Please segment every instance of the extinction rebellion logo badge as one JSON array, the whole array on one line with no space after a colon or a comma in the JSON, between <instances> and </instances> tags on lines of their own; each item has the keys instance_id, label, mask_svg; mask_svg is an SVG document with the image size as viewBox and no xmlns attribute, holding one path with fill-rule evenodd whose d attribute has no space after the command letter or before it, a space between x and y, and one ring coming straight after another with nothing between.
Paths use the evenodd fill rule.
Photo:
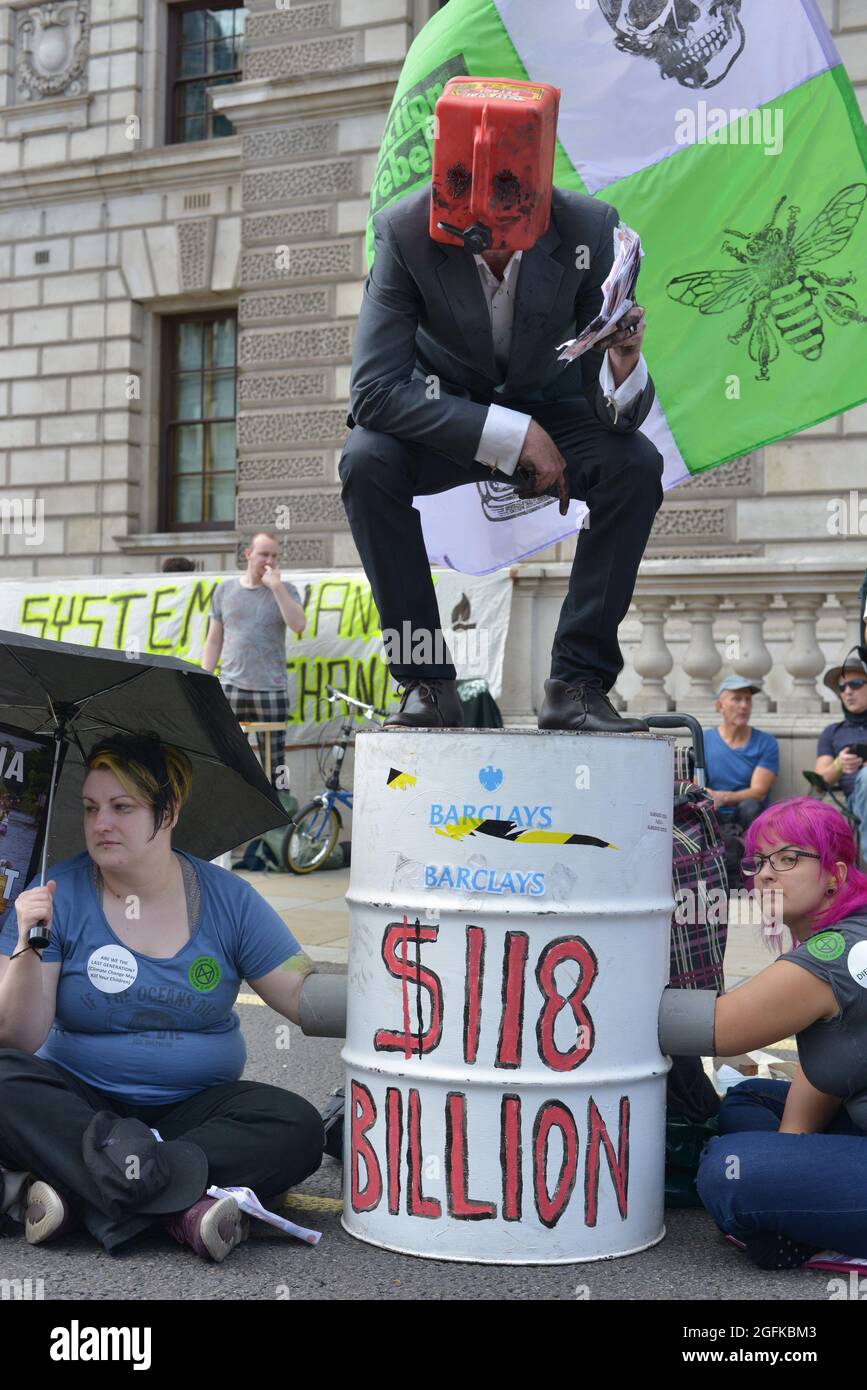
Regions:
<instances>
[{"instance_id":1,"label":"extinction rebellion logo badge","mask_svg":"<svg viewBox=\"0 0 867 1390\"><path fill-rule=\"evenodd\" d=\"M210 956L199 956L191 965L188 972L188 978L192 987L199 992L206 993L212 991L220 981L221 975L221 970L217 961Z\"/></svg>"}]
</instances>

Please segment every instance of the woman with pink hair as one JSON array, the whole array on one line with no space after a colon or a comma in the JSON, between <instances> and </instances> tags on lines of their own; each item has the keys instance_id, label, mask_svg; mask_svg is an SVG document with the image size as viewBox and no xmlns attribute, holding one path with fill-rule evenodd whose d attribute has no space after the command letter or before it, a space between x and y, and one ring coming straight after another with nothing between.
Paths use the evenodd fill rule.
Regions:
<instances>
[{"instance_id":1,"label":"woman with pink hair","mask_svg":"<svg viewBox=\"0 0 867 1390\"><path fill-rule=\"evenodd\" d=\"M753 979L717 1000L714 1018L715 1054L730 1055L776 1043L794 1032L800 1060L792 1082L752 1078L730 1089L719 1108L719 1137L711 1140L703 1153L697 1179L698 1192L720 1229L743 1243L755 1264L772 1269L799 1266L820 1248L867 1258L867 876L857 868L855 842L847 821L836 809L806 796L770 806L748 828L741 870L754 891L774 896L775 910L766 930L781 957ZM787 927L795 947L784 952L782 936Z\"/></svg>"}]
</instances>

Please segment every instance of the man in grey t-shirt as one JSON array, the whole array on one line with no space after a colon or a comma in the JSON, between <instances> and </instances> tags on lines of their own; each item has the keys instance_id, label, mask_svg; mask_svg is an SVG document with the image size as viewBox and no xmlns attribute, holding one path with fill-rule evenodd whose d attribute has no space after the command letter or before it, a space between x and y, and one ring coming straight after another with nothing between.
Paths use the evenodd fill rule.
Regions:
<instances>
[{"instance_id":1,"label":"man in grey t-shirt","mask_svg":"<svg viewBox=\"0 0 867 1390\"><path fill-rule=\"evenodd\" d=\"M222 582L212 594L210 621L202 661L203 669L212 673L222 658L220 679L228 699L239 721L285 723L289 713L285 641L286 626L300 634L307 623L299 592L280 580L277 537L268 531L255 534L245 553L247 568L243 575ZM271 741L271 775L275 788L286 788L285 776L280 774L285 765L284 734L266 735Z\"/></svg>"}]
</instances>

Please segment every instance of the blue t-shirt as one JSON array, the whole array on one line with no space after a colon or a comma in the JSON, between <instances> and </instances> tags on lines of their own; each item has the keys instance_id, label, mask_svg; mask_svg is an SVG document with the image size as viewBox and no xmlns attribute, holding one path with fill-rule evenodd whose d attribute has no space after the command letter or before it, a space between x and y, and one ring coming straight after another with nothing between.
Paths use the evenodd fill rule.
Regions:
<instances>
[{"instance_id":1,"label":"blue t-shirt","mask_svg":"<svg viewBox=\"0 0 867 1390\"><path fill-rule=\"evenodd\" d=\"M779 749L776 737L752 727L749 741L743 746L736 748L729 747L715 727L704 731L708 786L714 790L738 791L750 786L754 769L761 767L776 774L779 770ZM733 806L717 807L717 817L733 816L737 808Z\"/></svg>"},{"instance_id":2,"label":"blue t-shirt","mask_svg":"<svg viewBox=\"0 0 867 1390\"><path fill-rule=\"evenodd\" d=\"M97 1088L133 1104L157 1106L181 1101L207 1088L240 1078L246 1062L246 1047L234 1005L242 980L262 977L302 949L285 923L253 887L226 869L179 850L193 864L199 880L201 903L196 929L181 950L172 958L156 959L130 949L111 931L93 882L91 856L85 851L52 867L46 877L56 879L50 944L43 953L43 962L62 960L53 1028L36 1056L60 1065ZM0 952L8 956L17 948L17 917L11 912L0 940ZM26 887L39 885L37 876Z\"/></svg>"}]
</instances>

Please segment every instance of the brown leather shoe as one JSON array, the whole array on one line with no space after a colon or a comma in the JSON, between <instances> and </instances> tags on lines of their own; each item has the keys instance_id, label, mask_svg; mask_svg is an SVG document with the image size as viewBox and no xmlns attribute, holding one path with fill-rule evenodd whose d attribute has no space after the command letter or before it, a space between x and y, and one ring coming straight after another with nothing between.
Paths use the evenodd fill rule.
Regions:
<instances>
[{"instance_id":1,"label":"brown leather shoe","mask_svg":"<svg viewBox=\"0 0 867 1390\"><path fill-rule=\"evenodd\" d=\"M384 727L464 727L463 708L459 699L455 680L419 678L400 683L402 694L400 707L384 721Z\"/></svg>"},{"instance_id":2,"label":"brown leather shoe","mask_svg":"<svg viewBox=\"0 0 867 1390\"><path fill-rule=\"evenodd\" d=\"M578 732L609 732L616 733L649 732L649 727L642 719L623 719L611 703L603 689L600 678L591 677L568 683L552 678L545 681L545 698L538 719L538 727L543 730L570 730Z\"/></svg>"}]
</instances>

